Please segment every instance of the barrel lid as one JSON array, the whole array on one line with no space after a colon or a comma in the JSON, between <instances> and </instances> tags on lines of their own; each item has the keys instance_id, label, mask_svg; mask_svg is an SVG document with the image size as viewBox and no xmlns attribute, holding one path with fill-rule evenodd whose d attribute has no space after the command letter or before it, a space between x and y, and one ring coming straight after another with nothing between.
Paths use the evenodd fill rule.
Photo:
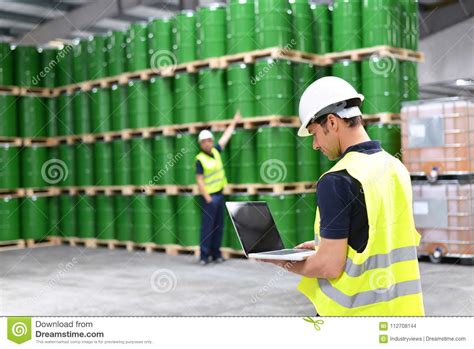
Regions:
<instances>
[{"instance_id":1,"label":"barrel lid","mask_svg":"<svg viewBox=\"0 0 474 349\"><path fill-rule=\"evenodd\" d=\"M213 10L219 8L225 8L227 4L219 2L213 2L215 3L211 3L200 6L199 9L210 8L208 9Z\"/></svg>"},{"instance_id":2,"label":"barrel lid","mask_svg":"<svg viewBox=\"0 0 474 349\"><path fill-rule=\"evenodd\" d=\"M176 16L182 15L186 16L191 17L195 15L195 11L191 10L182 10L176 14L178 15Z\"/></svg>"}]
</instances>

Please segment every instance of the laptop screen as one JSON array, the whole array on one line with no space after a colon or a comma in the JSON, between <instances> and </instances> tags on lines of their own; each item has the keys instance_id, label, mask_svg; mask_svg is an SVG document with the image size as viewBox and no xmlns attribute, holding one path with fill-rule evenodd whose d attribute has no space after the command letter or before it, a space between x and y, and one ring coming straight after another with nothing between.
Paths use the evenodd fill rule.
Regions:
<instances>
[{"instance_id":1,"label":"laptop screen","mask_svg":"<svg viewBox=\"0 0 474 349\"><path fill-rule=\"evenodd\" d=\"M284 249L284 245L281 239L270 211L266 202L227 202L226 205L232 221L239 237L243 248L246 254L252 253L265 252L275 250Z\"/></svg>"}]
</instances>

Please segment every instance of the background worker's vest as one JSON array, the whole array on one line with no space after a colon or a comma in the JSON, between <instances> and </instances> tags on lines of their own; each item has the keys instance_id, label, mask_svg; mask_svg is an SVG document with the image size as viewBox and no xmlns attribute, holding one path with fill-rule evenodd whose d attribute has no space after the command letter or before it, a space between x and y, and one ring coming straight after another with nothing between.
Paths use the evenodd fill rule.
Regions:
<instances>
[{"instance_id":1,"label":"background worker's vest","mask_svg":"<svg viewBox=\"0 0 474 349\"><path fill-rule=\"evenodd\" d=\"M212 153L214 157L212 157L202 151L196 156L196 160L200 161L203 167L204 184L207 191L210 194L220 191L227 184L227 180L225 174L221 157L219 152L216 148L212 148Z\"/></svg>"},{"instance_id":2,"label":"background worker's vest","mask_svg":"<svg viewBox=\"0 0 474 349\"><path fill-rule=\"evenodd\" d=\"M361 254L349 246L344 270L340 277L334 279L312 278L303 277L297 288L309 298L314 305L319 315L326 316L424 316L424 310L416 248L420 240L420 235L415 229L412 211L412 190L409 174L401 162L384 151L369 155L358 152L349 152L326 173L344 170L361 183L365 198L368 218L369 234L367 246ZM319 242L320 216L317 208L315 224L315 240Z\"/></svg>"}]
</instances>

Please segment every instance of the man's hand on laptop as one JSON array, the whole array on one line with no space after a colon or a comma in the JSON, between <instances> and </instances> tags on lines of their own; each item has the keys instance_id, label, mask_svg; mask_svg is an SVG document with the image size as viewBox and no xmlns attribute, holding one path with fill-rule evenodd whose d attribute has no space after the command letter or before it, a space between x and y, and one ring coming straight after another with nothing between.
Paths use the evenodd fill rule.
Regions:
<instances>
[{"instance_id":1,"label":"man's hand on laptop","mask_svg":"<svg viewBox=\"0 0 474 349\"><path fill-rule=\"evenodd\" d=\"M315 248L315 241L313 240L309 240L311 241L307 241L296 246L295 247L295 248L300 249L305 249L314 250Z\"/></svg>"}]
</instances>

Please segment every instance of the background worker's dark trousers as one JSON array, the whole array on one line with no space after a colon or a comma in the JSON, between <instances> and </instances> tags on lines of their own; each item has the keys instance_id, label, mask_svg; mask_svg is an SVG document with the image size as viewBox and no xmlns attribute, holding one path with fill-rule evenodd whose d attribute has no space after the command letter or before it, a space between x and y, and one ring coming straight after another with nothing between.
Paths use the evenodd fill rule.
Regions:
<instances>
[{"instance_id":1,"label":"background worker's dark trousers","mask_svg":"<svg viewBox=\"0 0 474 349\"><path fill-rule=\"evenodd\" d=\"M220 248L223 236L224 218L224 194L211 194L212 202L208 204L203 198L201 198L202 216L201 225L200 248L200 259L207 261L209 257L216 259L221 257Z\"/></svg>"}]
</instances>

